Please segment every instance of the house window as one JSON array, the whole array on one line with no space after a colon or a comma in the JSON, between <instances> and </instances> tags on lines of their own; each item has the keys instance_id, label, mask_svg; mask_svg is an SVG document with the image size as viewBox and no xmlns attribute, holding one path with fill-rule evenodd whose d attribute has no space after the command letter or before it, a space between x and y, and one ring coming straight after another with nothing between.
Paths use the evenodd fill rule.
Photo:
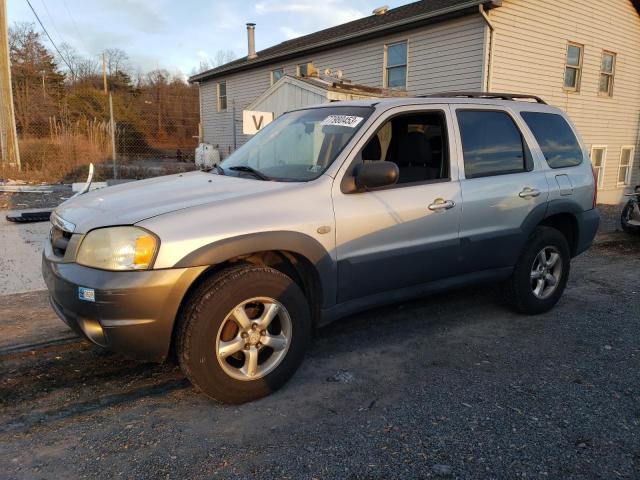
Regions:
<instances>
[{"instance_id":1,"label":"house window","mask_svg":"<svg viewBox=\"0 0 640 480\"><path fill-rule=\"evenodd\" d=\"M284 68L278 68L271 71L271 83L272 85L282 78L284 75Z\"/></svg>"},{"instance_id":2,"label":"house window","mask_svg":"<svg viewBox=\"0 0 640 480\"><path fill-rule=\"evenodd\" d=\"M581 45L569 43L567 47L566 63L565 67L564 86L565 89L575 91L579 91L580 87L581 76L583 55L583 46Z\"/></svg>"},{"instance_id":3,"label":"house window","mask_svg":"<svg viewBox=\"0 0 640 480\"><path fill-rule=\"evenodd\" d=\"M600 145L594 145L591 149L591 159L593 167L596 172L598 188L602 188L604 177L604 169L606 157L606 153L607 147Z\"/></svg>"},{"instance_id":4,"label":"house window","mask_svg":"<svg viewBox=\"0 0 640 480\"><path fill-rule=\"evenodd\" d=\"M218 111L227 111L227 101L226 82L221 82L217 84L218 107Z\"/></svg>"},{"instance_id":5,"label":"house window","mask_svg":"<svg viewBox=\"0 0 640 480\"><path fill-rule=\"evenodd\" d=\"M628 146L626 147L622 147L621 152L617 184L620 186L625 186L631 184L631 176L633 159L635 150L633 146Z\"/></svg>"},{"instance_id":6,"label":"house window","mask_svg":"<svg viewBox=\"0 0 640 480\"><path fill-rule=\"evenodd\" d=\"M308 63L299 64L297 67L297 76L301 77L305 77L309 76L309 66L312 62L306 62Z\"/></svg>"},{"instance_id":7,"label":"house window","mask_svg":"<svg viewBox=\"0 0 640 480\"><path fill-rule=\"evenodd\" d=\"M386 45L385 46L385 76L384 83L385 87L405 89L407 85L407 41Z\"/></svg>"},{"instance_id":8,"label":"house window","mask_svg":"<svg viewBox=\"0 0 640 480\"><path fill-rule=\"evenodd\" d=\"M599 94L606 96L613 96L613 91L614 76L615 70L616 54L604 51L602 55L599 85Z\"/></svg>"}]
</instances>

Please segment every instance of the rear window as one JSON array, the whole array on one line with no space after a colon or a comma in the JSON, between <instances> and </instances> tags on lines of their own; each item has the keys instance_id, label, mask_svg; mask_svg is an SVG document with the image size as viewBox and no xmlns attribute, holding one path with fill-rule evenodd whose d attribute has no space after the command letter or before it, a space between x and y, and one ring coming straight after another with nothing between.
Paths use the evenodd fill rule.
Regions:
<instances>
[{"instance_id":1,"label":"rear window","mask_svg":"<svg viewBox=\"0 0 640 480\"><path fill-rule=\"evenodd\" d=\"M532 132L542 151L548 164L552 168L557 168L570 167L578 165L582 162L583 156L580 146L572 130L566 121L561 115L548 113L532 112L522 112L521 115Z\"/></svg>"}]
</instances>

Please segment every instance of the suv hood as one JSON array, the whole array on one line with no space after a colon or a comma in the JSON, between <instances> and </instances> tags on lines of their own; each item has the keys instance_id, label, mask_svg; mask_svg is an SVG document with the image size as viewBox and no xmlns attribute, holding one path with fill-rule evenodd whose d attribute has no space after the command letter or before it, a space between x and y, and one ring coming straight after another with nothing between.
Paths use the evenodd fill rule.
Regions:
<instances>
[{"instance_id":1,"label":"suv hood","mask_svg":"<svg viewBox=\"0 0 640 480\"><path fill-rule=\"evenodd\" d=\"M295 183L261 181L248 178L225 176L198 171L154 178L140 181L126 183L93 191L68 200L55 209L55 213L63 219L75 225L74 232L85 233L94 228L115 225L130 225L155 216L195 206L292 187Z\"/></svg>"}]
</instances>

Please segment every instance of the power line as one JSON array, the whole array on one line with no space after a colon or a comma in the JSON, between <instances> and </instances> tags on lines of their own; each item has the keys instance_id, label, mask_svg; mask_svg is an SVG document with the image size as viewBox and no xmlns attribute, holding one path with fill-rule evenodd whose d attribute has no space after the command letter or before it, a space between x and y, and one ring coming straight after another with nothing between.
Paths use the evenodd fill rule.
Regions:
<instances>
[{"instance_id":1,"label":"power line","mask_svg":"<svg viewBox=\"0 0 640 480\"><path fill-rule=\"evenodd\" d=\"M29 0L26 1L32 11L38 22L43 30L56 51L60 57L69 69L73 77L76 76L74 71L62 54L49 34Z\"/></svg>"},{"instance_id":2,"label":"power line","mask_svg":"<svg viewBox=\"0 0 640 480\"><path fill-rule=\"evenodd\" d=\"M53 25L53 28L57 34L59 40L64 43L66 41L65 40L61 34L53 17L50 13L50 12L44 0L40 0L40 2L45 10L46 13L50 21L51 25Z\"/></svg>"},{"instance_id":3,"label":"power line","mask_svg":"<svg viewBox=\"0 0 640 480\"><path fill-rule=\"evenodd\" d=\"M80 42L82 43L86 51L86 45L82 38L82 36L78 28L77 23L66 1L67 0L63 0L63 3L66 10L72 22L72 24Z\"/></svg>"}]
</instances>

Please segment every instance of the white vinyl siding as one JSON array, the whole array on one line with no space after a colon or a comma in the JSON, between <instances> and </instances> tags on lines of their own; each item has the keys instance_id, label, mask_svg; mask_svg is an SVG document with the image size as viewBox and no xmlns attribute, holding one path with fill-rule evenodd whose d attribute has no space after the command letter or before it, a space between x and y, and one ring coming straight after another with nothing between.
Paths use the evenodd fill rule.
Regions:
<instances>
[{"instance_id":1,"label":"white vinyl siding","mask_svg":"<svg viewBox=\"0 0 640 480\"><path fill-rule=\"evenodd\" d=\"M617 185L619 154L621 146L636 146L634 164L630 180L631 186L640 183L638 164L638 148L640 123L640 16L630 0L599 2L588 0L503 0L501 7L490 10L489 16L495 28L491 89L497 91L533 93L540 96L549 103L564 110L575 124L586 145L608 145L607 165L603 173L602 188L599 192L599 200L617 203L623 199L624 190ZM571 92L563 88L568 42L584 45L580 92ZM610 97L599 94L599 86L603 51L616 53L614 94Z\"/></svg>"},{"instance_id":2,"label":"white vinyl siding","mask_svg":"<svg viewBox=\"0 0 640 480\"><path fill-rule=\"evenodd\" d=\"M631 182L631 176L633 169L633 162L635 150L634 146L623 146L621 149L620 159L618 173L618 186L629 186Z\"/></svg>"},{"instance_id":3,"label":"white vinyl siding","mask_svg":"<svg viewBox=\"0 0 640 480\"><path fill-rule=\"evenodd\" d=\"M452 20L313 54L314 66L320 73L329 68L333 71L341 70L344 78L356 83L376 87L383 87L384 45L406 40L409 44L407 77L408 93L412 95L422 95L447 90L457 90L474 91L482 89L484 40L484 22L478 14ZM206 81L200 84L201 95L202 121L205 142L219 145L224 158L232 151L231 106L227 112L216 113L216 82L226 81L228 101L229 105L235 105L238 147L251 137L242 135L242 110L266 90L270 86L271 70L282 67L286 75L296 75L296 66L312 59L306 56L289 60L284 64L280 62Z\"/></svg>"},{"instance_id":4,"label":"white vinyl siding","mask_svg":"<svg viewBox=\"0 0 640 480\"><path fill-rule=\"evenodd\" d=\"M602 188L603 184L604 172L606 159L607 147L603 145L594 145L591 149L591 161L596 174L598 189Z\"/></svg>"}]
</instances>

